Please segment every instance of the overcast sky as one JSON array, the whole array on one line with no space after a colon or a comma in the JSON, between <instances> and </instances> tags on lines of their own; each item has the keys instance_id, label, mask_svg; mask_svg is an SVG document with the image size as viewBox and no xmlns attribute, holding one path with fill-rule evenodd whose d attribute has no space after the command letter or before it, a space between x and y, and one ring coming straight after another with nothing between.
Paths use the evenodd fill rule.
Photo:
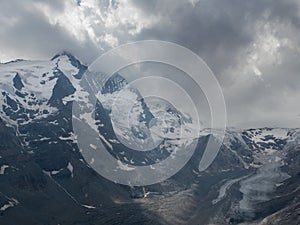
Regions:
<instances>
[{"instance_id":1,"label":"overcast sky","mask_svg":"<svg viewBox=\"0 0 300 225\"><path fill-rule=\"evenodd\" d=\"M273 126L300 127L300 0L253 0L249 1L233 0L159 0L81 0L53 0L49 1L37 0L2 0L0 4L0 63L18 58L33 59L48 59L60 51L67 50L88 65L105 51L121 44L138 40L153 39L169 41L182 45L192 50L204 59L219 80L225 96L227 106L229 126L254 127Z\"/></svg>"}]
</instances>

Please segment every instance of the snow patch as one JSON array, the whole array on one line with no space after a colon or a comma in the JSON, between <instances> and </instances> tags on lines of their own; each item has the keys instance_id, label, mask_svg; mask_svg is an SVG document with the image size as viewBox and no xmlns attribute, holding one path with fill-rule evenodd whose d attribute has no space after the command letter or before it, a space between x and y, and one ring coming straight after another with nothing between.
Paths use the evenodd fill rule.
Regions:
<instances>
[{"instance_id":1,"label":"snow patch","mask_svg":"<svg viewBox=\"0 0 300 225\"><path fill-rule=\"evenodd\" d=\"M120 160L117 160L118 165L117 168L118 169L126 171L131 171L136 169L133 167L131 167L127 164L122 163Z\"/></svg>"},{"instance_id":2,"label":"snow patch","mask_svg":"<svg viewBox=\"0 0 300 225\"><path fill-rule=\"evenodd\" d=\"M8 209L9 208L13 207L19 204L18 200L14 199L15 198L10 198L10 199L7 204L3 205L0 209L0 211L4 211Z\"/></svg>"},{"instance_id":3,"label":"snow patch","mask_svg":"<svg viewBox=\"0 0 300 225\"><path fill-rule=\"evenodd\" d=\"M10 168L9 167L8 165L2 165L0 169L0 173L2 176L5 172L6 168Z\"/></svg>"},{"instance_id":4,"label":"snow patch","mask_svg":"<svg viewBox=\"0 0 300 225\"><path fill-rule=\"evenodd\" d=\"M74 170L73 165L69 162L67 166L67 168L71 173L71 177L73 178L74 177L73 170Z\"/></svg>"},{"instance_id":5,"label":"snow patch","mask_svg":"<svg viewBox=\"0 0 300 225\"><path fill-rule=\"evenodd\" d=\"M96 209L96 207L94 206L86 205L82 204L83 207L90 209Z\"/></svg>"}]
</instances>

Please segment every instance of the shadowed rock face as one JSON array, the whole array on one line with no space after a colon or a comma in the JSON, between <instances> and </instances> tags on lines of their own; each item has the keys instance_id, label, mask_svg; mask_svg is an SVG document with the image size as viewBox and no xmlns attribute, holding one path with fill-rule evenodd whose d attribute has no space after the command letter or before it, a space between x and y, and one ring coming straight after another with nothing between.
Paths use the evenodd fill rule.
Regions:
<instances>
[{"instance_id":1,"label":"shadowed rock face","mask_svg":"<svg viewBox=\"0 0 300 225\"><path fill-rule=\"evenodd\" d=\"M234 224L257 221L261 224L296 224L299 219L300 154L299 153L299 129L268 128L240 130L230 129L226 131L226 137L218 156L209 168L202 173L197 170L210 133L204 130L197 140L197 148L192 158L176 175L161 183L144 187L127 187L110 182L93 171L80 154L72 127L72 103L77 85L87 67L83 65L74 57L67 53L57 54L51 61L19 61L0 65L0 201L0 224L148 224ZM115 146L114 157L125 161L119 153L127 149L116 144L116 136L110 121L110 112L105 106L104 102L99 102L96 114L102 125L98 128ZM107 81L102 94L106 94L106 99L123 89L127 84L120 74ZM137 120L148 128L155 115L141 98ZM168 148L161 151L148 153L148 162L168 156ZM177 119L183 117L175 108L165 110ZM133 131L137 137L145 137L147 133L136 127ZM168 136L177 129L176 125L165 131ZM186 117L180 125L191 122ZM142 161L145 157L138 156L136 161ZM137 95L138 90L129 89Z\"/></svg>"}]
</instances>

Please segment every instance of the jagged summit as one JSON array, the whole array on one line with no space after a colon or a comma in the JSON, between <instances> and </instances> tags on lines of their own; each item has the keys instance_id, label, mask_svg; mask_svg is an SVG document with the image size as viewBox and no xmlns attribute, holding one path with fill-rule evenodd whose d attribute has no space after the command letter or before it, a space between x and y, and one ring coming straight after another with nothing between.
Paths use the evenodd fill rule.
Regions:
<instances>
[{"instance_id":1,"label":"jagged summit","mask_svg":"<svg viewBox=\"0 0 300 225\"><path fill-rule=\"evenodd\" d=\"M75 58L76 59L75 55L74 57L73 54L68 51L61 51L59 52L53 56L50 60L52 61L59 57L64 56L66 56L70 58Z\"/></svg>"},{"instance_id":2,"label":"jagged summit","mask_svg":"<svg viewBox=\"0 0 300 225\"><path fill-rule=\"evenodd\" d=\"M88 67L80 62L78 59L69 52L67 51L63 51L58 53L53 57L52 56L51 61L56 62L58 65L61 61L64 62L69 61L73 67L78 69L78 73L73 75L75 78L80 79L83 75L87 69ZM62 67L65 67L63 64Z\"/></svg>"}]
</instances>

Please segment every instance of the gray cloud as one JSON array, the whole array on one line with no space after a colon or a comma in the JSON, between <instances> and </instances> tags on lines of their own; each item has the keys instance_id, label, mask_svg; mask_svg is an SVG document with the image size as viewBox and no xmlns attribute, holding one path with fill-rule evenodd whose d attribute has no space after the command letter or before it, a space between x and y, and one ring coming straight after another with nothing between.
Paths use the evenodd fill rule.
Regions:
<instances>
[{"instance_id":1,"label":"gray cloud","mask_svg":"<svg viewBox=\"0 0 300 225\"><path fill-rule=\"evenodd\" d=\"M86 63L90 63L104 51L118 44L147 39L156 39L175 42L190 49L202 57L212 69L222 86L227 101L229 125L234 126L299 126L300 118L300 107L297 101L300 97L300 79L299 75L300 67L299 59L300 53L300 3L296 0L255 0L251 1L229 0L168 1L148 0L136 0L110 1L103 0L96 2L82 0L78 6L76 2L68 1L47 1L37 0L19 1L13 0L0 2L0 22L4 25L0 27L0 60L19 58L48 59L60 50L68 50ZM47 12L38 9L45 7Z\"/></svg>"},{"instance_id":2,"label":"gray cloud","mask_svg":"<svg viewBox=\"0 0 300 225\"><path fill-rule=\"evenodd\" d=\"M201 56L217 71L232 62L240 48L244 49L248 45L252 43L255 32L255 22L262 20L265 13L269 12L268 20L287 20L297 24L299 20L298 13L298 6L295 2L287 1L286 2L277 0L273 1L267 0L244 1L232 0L226 0L222 1L216 0L209 1L205 0L201 0L194 6L187 1L165 1L169 3L162 6L160 2L155 0L151 1L142 1L134 0L133 2L147 13L162 17L161 21L153 27L148 28L143 30L137 39L150 38L171 41L175 42L189 48Z\"/></svg>"},{"instance_id":3,"label":"gray cloud","mask_svg":"<svg viewBox=\"0 0 300 225\"><path fill-rule=\"evenodd\" d=\"M4 1L0 3L0 10L1 14L0 19L2 26L0 29L1 35L0 34L1 51L9 56L9 58L42 59L48 59L55 55L57 52L65 50L69 51L78 56L82 56L84 61L89 62L99 55L99 53L96 49L94 44L87 38L86 42L81 43L72 37L69 32L58 24L51 24L48 19L41 12L36 10L32 7L32 3L47 2L35 0L33 1ZM49 2L44 3L52 9L58 12L64 12L64 6L61 1L51 1L51 5Z\"/></svg>"},{"instance_id":4,"label":"gray cloud","mask_svg":"<svg viewBox=\"0 0 300 225\"><path fill-rule=\"evenodd\" d=\"M156 0L146 4L136 3L148 13L152 13L163 16L159 24L154 27L143 30L138 38L149 38L173 41L189 48L201 56L214 71L222 85L227 102L229 121L229 125L240 126L299 126L300 120L299 116L300 108L296 100L300 98L300 79L299 75L300 67L299 61L300 57L298 46L300 38L299 33L299 4L295 1L271 1L267 0L261 1L200 1L194 7L188 3L174 4L169 8L162 7L159 11L153 10L160 8L153 5L159 4ZM274 38L281 46L269 50L265 45L278 44L272 42ZM261 76L257 76L251 67L257 65L260 69ZM256 54L258 58L257 62L248 63L252 56ZM268 40L270 34L273 39ZM254 43L257 47L253 48ZM267 49L261 52L266 47Z\"/></svg>"}]
</instances>

